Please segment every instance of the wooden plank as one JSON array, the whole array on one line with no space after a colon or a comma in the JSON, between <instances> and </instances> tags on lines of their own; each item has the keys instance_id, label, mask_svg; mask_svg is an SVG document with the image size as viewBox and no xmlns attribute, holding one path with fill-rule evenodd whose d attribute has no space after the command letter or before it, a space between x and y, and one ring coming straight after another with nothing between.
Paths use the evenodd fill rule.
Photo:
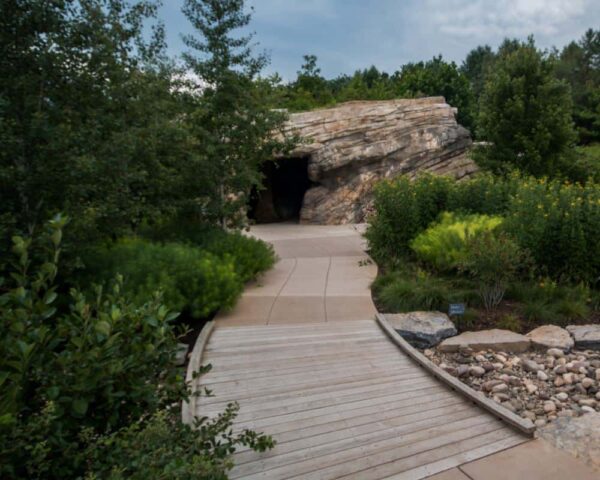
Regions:
<instances>
[{"instance_id":1,"label":"wooden plank","mask_svg":"<svg viewBox=\"0 0 600 480\"><path fill-rule=\"evenodd\" d=\"M310 458L304 461L280 467L270 468L267 463L264 469L256 474L246 475L244 469L246 464L232 470L229 477L234 478L244 477L249 480L267 479L276 480L283 480L292 476L291 471L296 475L302 474L302 480L319 480L332 479L363 470L368 471L380 464L391 462L400 457L411 456L438 446L454 443L473 436L490 432L501 428L498 421L486 415L471 419L461 420L422 430L397 438L393 438L371 443L367 445L358 445L342 451Z\"/></svg>"},{"instance_id":2,"label":"wooden plank","mask_svg":"<svg viewBox=\"0 0 600 480\"><path fill-rule=\"evenodd\" d=\"M534 434L536 427L529 419L524 419L504 408L494 401L486 397L481 392L476 392L440 368L415 349L398 334L385 319L383 315L377 313L377 321L383 330L396 345L426 371L447 385L454 390L480 406L498 418L522 432L530 436Z\"/></svg>"},{"instance_id":3,"label":"wooden plank","mask_svg":"<svg viewBox=\"0 0 600 480\"><path fill-rule=\"evenodd\" d=\"M194 346L188 365L186 375L186 383L192 386L192 390L194 391L196 381L193 377L195 372L199 370L202 364L202 359L205 347L215 326L214 321L209 321L203 328L198 337ZM188 402L182 402L182 422L188 424L192 424L197 410L197 403L198 397L191 395Z\"/></svg>"},{"instance_id":4,"label":"wooden plank","mask_svg":"<svg viewBox=\"0 0 600 480\"><path fill-rule=\"evenodd\" d=\"M317 357L311 361L307 359L288 365L257 364L254 368L243 368L243 366L234 369L214 367L203 379L203 383L214 383L220 381L239 379L246 379L268 377L272 377L304 371L309 368L312 371L317 372L331 368L338 368L342 366L349 368L366 364L371 364L377 368L391 361L398 366L410 364L410 360L404 358L396 352L391 355L383 355L372 357L365 357L357 356L352 359L347 359L336 357L326 360ZM210 382L205 381L210 377Z\"/></svg>"},{"instance_id":5,"label":"wooden plank","mask_svg":"<svg viewBox=\"0 0 600 480\"><path fill-rule=\"evenodd\" d=\"M283 350L305 349L311 347L322 347L335 348L339 345L355 348L357 345L385 343L380 335L369 335L350 340L345 338L339 339L312 339L305 341L294 341L294 339L287 341L281 341L274 344L270 344L265 342L257 342L243 346L235 345L229 346L221 345L218 343L210 343L206 351L211 354L215 353L221 355L240 354L244 354L256 352L263 352L267 351L272 352Z\"/></svg>"},{"instance_id":6,"label":"wooden plank","mask_svg":"<svg viewBox=\"0 0 600 480\"><path fill-rule=\"evenodd\" d=\"M367 320L337 321L324 323L320 322L298 324L282 325L270 325L264 324L248 326L218 326L218 329L221 334L230 333L230 334L259 332L264 331L274 332L279 331L292 332L297 330L301 331L318 330L323 330L340 331L340 326L342 330L349 330L363 328L374 325L373 319L365 319Z\"/></svg>"},{"instance_id":7,"label":"wooden plank","mask_svg":"<svg viewBox=\"0 0 600 480\"><path fill-rule=\"evenodd\" d=\"M429 410L412 413L407 409L400 412L392 411L379 414L372 420L357 424L353 422L349 425L340 422L338 428L331 428L324 432L295 438L278 436L275 448L267 452L256 452L250 449L239 450L234 456L234 460L237 465L269 456L282 455L318 445L325 445L331 442L338 441L342 438L351 438L368 434L384 429L399 428L398 434L407 433L409 429L423 427L436 419L446 422L449 415L456 419L465 415L470 416L481 411L476 406L464 402L440 406Z\"/></svg>"},{"instance_id":8,"label":"wooden plank","mask_svg":"<svg viewBox=\"0 0 600 480\"><path fill-rule=\"evenodd\" d=\"M441 442L436 439L429 444L433 445L440 443L437 447L428 449L416 449L411 446L407 448L396 457L388 454L379 458L376 464L368 462L353 471L346 470L348 474L335 476L321 475L317 477L305 476L306 479L318 478L324 480L336 478L343 478L347 480L375 480L386 479L436 461L445 458L475 449L485 445L513 437L515 432L505 426L493 429L493 422L488 428L473 428L471 432L467 429L447 437ZM446 441L452 436L455 440L450 442ZM420 478L408 475L404 478Z\"/></svg>"},{"instance_id":9,"label":"wooden plank","mask_svg":"<svg viewBox=\"0 0 600 480\"><path fill-rule=\"evenodd\" d=\"M342 390L331 393L312 395L302 395L303 391L298 395L292 395L286 399L270 402L259 401L255 402L251 400L247 401L241 403L241 408L238 418L241 419L250 414L255 414L265 415L269 412L278 409L286 409L290 412L296 409L304 409L303 405L321 406L344 403L353 399L362 399L375 397L380 394L387 393L399 390L406 391L409 389L416 389L423 388L427 386L435 386L432 380L428 378L415 380L412 379L378 385L374 387L364 387L356 389ZM223 407L218 407L212 410L203 410L204 415L209 416L223 409Z\"/></svg>"},{"instance_id":10,"label":"wooden plank","mask_svg":"<svg viewBox=\"0 0 600 480\"><path fill-rule=\"evenodd\" d=\"M428 418L417 422L393 426L378 423L378 429L361 433L357 430L354 435L346 435L342 432L334 432L321 439L315 438L305 439L301 442L295 442L293 450L284 451L276 446L274 450L269 452L253 452L249 451L239 455L234 456L235 465L240 466L248 463L248 467L243 471L246 475L260 472L268 468L273 468L304 461L308 459L330 454L363 445L368 445L375 442L391 439L397 439L402 436L435 427L441 426L447 423L447 417L443 415ZM472 419L486 414L481 411L475 412L469 407L454 413L451 418L455 421ZM284 443L283 447L290 446Z\"/></svg>"},{"instance_id":11,"label":"wooden plank","mask_svg":"<svg viewBox=\"0 0 600 480\"><path fill-rule=\"evenodd\" d=\"M241 406L241 410L236 418L237 423L265 418L275 417L281 415L294 413L319 408L345 404L365 400L375 399L385 395L389 395L394 390L387 388L363 393L357 395L345 396L331 395L327 398L320 400L313 400L295 403L290 405L279 405L269 408L261 407L261 404L248 405L244 402ZM425 382L412 382L413 384L400 390L404 393L411 391L417 391L433 387L428 378ZM210 411L203 411L204 415L209 416L216 415L221 409Z\"/></svg>"},{"instance_id":12,"label":"wooden plank","mask_svg":"<svg viewBox=\"0 0 600 480\"><path fill-rule=\"evenodd\" d=\"M434 415L442 408L453 408L458 409L466 406L473 406L455 395L446 395L436 399L418 404L403 405L397 408L379 408L358 414L354 412L352 416L339 419L326 419L321 422L291 430L275 432L270 428L269 433L274 434L279 446L304 439L310 439L320 435L338 432L346 432L355 428L370 425L374 425L378 422L408 422L416 418L422 418L428 415ZM249 447L239 447L238 452L249 451Z\"/></svg>"},{"instance_id":13,"label":"wooden plank","mask_svg":"<svg viewBox=\"0 0 600 480\"><path fill-rule=\"evenodd\" d=\"M329 384L316 386L311 388L304 388L302 392L294 391L278 392L274 393L270 392L260 392L259 394L253 393L245 397L241 397L244 394L236 395L237 399L242 402L254 400L256 402L273 402L279 399L286 399L292 396L307 395L336 392L342 389L349 389L395 381L401 378L391 373L383 377L369 378L365 380L359 380L346 383L342 386ZM216 404L223 404L232 401L219 395L214 397L201 397L201 405L206 406Z\"/></svg>"},{"instance_id":14,"label":"wooden plank","mask_svg":"<svg viewBox=\"0 0 600 480\"><path fill-rule=\"evenodd\" d=\"M215 397L203 397L197 405L209 405L218 399L224 399L230 401L236 400L242 402L247 399L262 395L282 394L289 393L299 394L299 390L305 391L322 386L324 384L335 387L334 390L355 382L373 378L372 372L368 372L357 375L347 375L340 377L329 378L325 383L323 379L316 378L295 386L280 386L276 384L270 387L265 387L257 389L251 389L239 390L234 386L226 390L221 388L218 392L214 392ZM416 372L412 371L401 376L396 376L396 378L427 378L422 372Z\"/></svg>"},{"instance_id":15,"label":"wooden plank","mask_svg":"<svg viewBox=\"0 0 600 480\"><path fill-rule=\"evenodd\" d=\"M379 412L408 407L415 404L415 398L405 398L403 399L391 400L387 403L383 403L361 408L341 411L318 416L307 416L292 421L290 420L275 424L264 425L268 428L268 433L272 435L317 425L341 420L345 421L354 416L371 415ZM432 401L452 398L452 393L441 391L437 391L429 395ZM247 428L258 428L252 421L239 426L240 429Z\"/></svg>"}]
</instances>

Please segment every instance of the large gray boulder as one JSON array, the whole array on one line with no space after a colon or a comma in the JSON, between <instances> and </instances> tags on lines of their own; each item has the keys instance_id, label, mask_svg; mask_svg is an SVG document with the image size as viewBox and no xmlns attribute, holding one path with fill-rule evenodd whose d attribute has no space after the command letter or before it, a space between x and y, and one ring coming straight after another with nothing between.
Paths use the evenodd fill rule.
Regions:
<instances>
[{"instance_id":1,"label":"large gray boulder","mask_svg":"<svg viewBox=\"0 0 600 480\"><path fill-rule=\"evenodd\" d=\"M575 348L582 349L600 350L600 324L590 324L586 325L570 325L565 328L571 335L575 343Z\"/></svg>"},{"instance_id":2,"label":"large gray boulder","mask_svg":"<svg viewBox=\"0 0 600 480\"><path fill-rule=\"evenodd\" d=\"M331 108L291 114L286 128L304 139L288 157L300 161L306 161L311 186L304 195L300 215L301 223L334 224L363 222L372 204L372 188L376 181L404 174L414 176L421 172L450 175L459 178L466 177L478 169L465 153L472 143L469 132L457 123L455 116L456 110L446 103L442 96L429 98L347 102ZM260 203L257 209L269 212L269 207ZM268 187L264 193L264 201L270 201ZM258 218L258 222L271 220Z\"/></svg>"},{"instance_id":3,"label":"large gray boulder","mask_svg":"<svg viewBox=\"0 0 600 480\"><path fill-rule=\"evenodd\" d=\"M456 335L457 331L453 323L446 314L434 311L418 311L414 312L397 314L385 314L384 316L393 328L406 340L412 345L418 348L428 348L436 345L446 338Z\"/></svg>"}]
</instances>

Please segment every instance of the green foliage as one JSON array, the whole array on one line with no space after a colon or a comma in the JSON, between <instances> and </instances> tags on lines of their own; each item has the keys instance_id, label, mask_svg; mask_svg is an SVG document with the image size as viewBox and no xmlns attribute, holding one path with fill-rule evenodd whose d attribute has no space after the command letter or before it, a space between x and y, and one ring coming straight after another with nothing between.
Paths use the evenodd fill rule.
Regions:
<instances>
[{"instance_id":1,"label":"green foliage","mask_svg":"<svg viewBox=\"0 0 600 480\"><path fill-rule=\"evenodd\" d=\"M432 310L447 311L450 303L463 302L472 305L478 305L477 289L472 283L462 280L453 280L429 274L421 270L414 271L404 268L400 268L378 277L372 285L374 295L380 309L386 312L405 312L419 310Z\"/></svg>"},{"instance_id":2,"label":"green foliage","mask_svg":"<svg viewBox=\"0 0 600 480\"><path fill-rule=\"evenodd\" d=\"M481 101L478 123L479 137L488 143L476 149L476 159L480 165L493 171L503 173L513 168L535 175L555 175L560 173L563 165L570 162L570 150L575 139L571 116L572 103L567 84L557 79L554 74L554 62L535 47L533 40L500 54L494 64L493 72L488 75Z\"/></svg>"},{"instance_id":3,"label":"green foliage","mask_svg":"<svg viewBox=\"0 0 600 480\"><path fill-rule=\"evenodd\" d=\"M465 181L458 182L430 177L423 177L412 182L405 178L382 182L375 190L374 212L367 233L370 250L377 261L383 264L393 264L397 259L410 253L409 246L411 241L425 229L443 210L475 214L498 215L505 217L502 227L522 248L530 253L536 266L545 274L558 278L597 283L600 276L600 244L597 240L600 236L600 187L594 183L583 185L555 180L535 179L514 174L504 178L480 175Z\"/></svg>"},{"instance_id":4,"label":"green foliage","mask_svg":"<svg viewBox=\"0 0 600 480\"><path fill-rule=\"evenodd\" d=\"M517 315L511 314L506 314L499 319L496 325L497 328L502 329L508 330L519 333L521 332L523 327L521 320Z\"/></svg>"},{"instance_id":5,"label":"green foliage","mask_svg":"<svg viewBox=\"0 0 600 480\"><path fill-rule=\"evenodd\" d=\"M580 142L585 144L600 141L600 30L589 29L578 42L572 42L564 47L557 59L556 66L556 73L558 77L568 82L570 86L573 103L573 119L577 128Z\"/></svg>"},{"instance_id":6,"label":"green foliage","mask_svg":"<svg viewBox=\"0 0 600 480\"><path fill-rule=\"evenodd\" d=\"M143 306L134 305L120 295L120 282L106 295L99 291L91 303L80 292L72 291L69 298L62 294L55 283L64 219L57 218L50 223L50 230L44 244L49 244L44 263L37 265L30 260L30 241L16 236L13 249L16 258L12 280L0 298L0 377L2 384L0 399L1 436L0 447L0 471L3 477L51 478L66 478L82 466L78 464L79 433L83 426L100 433L123 427L133 418L138 418L181 397L185 391L181 374L173 367L177 341L168 323L176 316L160 303L160 298L150 296ZM65 302L69 308L60 307Z\"/></svg>"},{"instance_id":7,"label":"green foliage","mask_svg":"<svg viewBox=\"0 0 600 480\"><path fill-rule=\"evenodd\" d=\"M457 121L468 129L473 129L474 125L473 113L474 107L474 98L468 78L460 71L454 62L445 62L440 55L427 62L410 63L403 66L400 72L395 75L398 79L395 87L399 97L443 96L450 105L458 109Z\"/></svg>"},{"instance_id":8,"label":"green foliage","mask_svg":"<svg viewBox=\"0 0 600 480\"><path fill-rule=\"evenodd\" d=\"M197 422L195 430L181 423L178 417L169 411L159 411L147 421L136 422L118 432L90 441L85 454L87 466L87 479L108 479L113 480L128 479L141 480L164 478L185 480L193 478L204 479L227 479L226 473L233 465L230 456L236 449L238 445L248 446L257 451L263 451L275 445L272 439L247 430L235 436L231 431L231 426L238 410L237 404L230 404L223 413L213 420L204 419Z\"/></svg>"},{"instance_id":9,"label":"green foliage","mask_svg":"<svg viewBox=\"0 0 600 480\"><path fill-rule=\"evenodd\" d=\"M448 192L453 181L447 178L427 175L421 177L413 182L405 177L399 177L391 181L383 181L378 184L374 193L374 207L376 214L369 219L369 226L366 234L369 244L370 253L378 263L388 262L411 253L410 242L434 220L440 212L446 209Z\"/></svg>"},{"instance_id":10,"label":"green foliage","mask_svg":"<svg viewBox=\"0 0 600 480\"><path fill-rule=\"evenodd\" d=\"M459 70L469 79L475 100L478 102L483 92L486 78L493 66L496 56L489 45L479 46L471 50L467 55Z\"/></svg>"},{"instance_id":11,"label":"green foliage","mask_svg":"<svg viewBox=\"0 0 600 480\"><path fill-rule=\"evenodd\" d=\"M265 55L252 56L252 35L242 37L237 31L247 26L251 17L244 12L244 0L185 0L183 8L184 13L198 34L184 36L184 43L191 49L183 55L188 68L202 80L202 84L195 86L196 95L190 97L189 130L197 148L197 154L202 162L203 195L199 200L194 214L203 219L225 225L239 225L245 223L245 218L241 213L246 206L252 188L260 185L262 179L259 168L262 162L274 158L275 154L287 151L294 143L293 139L288 140L282 128L286 117L284 113L271 107L271 102L263 96L269 90L256 82L258 75L269 61ZM269 79L261 79L263 85Z\"/></svg>"},{"instance_id":12,"label":"green foliage","mask_svg":"<svg viewBox=\"0 0 600 480\"><path fill-rule=\"evenodd\" d=\"M539 323L547 323L565 325L572 321L587 317L591 310L590 306L591 294L589 288L583 285L570 286L566 284L559 284L549 279L545 279L538 283L515 283L509 290L507 295L521 303L521 313L526 319Z\"/></svg>"},{"instance_id":13,"label":"green foliage","mask_svg":"<svg viewBox=\"0 0 600 480\"><path fill-rule=\"evenodd\" d=\"M255 278L259 274L272 267L275 261L275 254L271 245L253 237L241 233L237 231L226 231L217 227L201 223L195 223L179 219L173 222L168 222L143 232L145 236L156 241L167 241L188 243L193 246L208 252L224 260L231 259L235 270L241 282L244 283Z\"/></svg>"},{"instance_id":14,"label":"green foliage","mask_svg":"<svg viewBox=\"0 0 600 480\"><path fill-rule=\"evenodd\" d=\"M467 240L466 251L460 261L460 268L473 276L479 285L479 291L484 306L489 310L498 306L503 299L507 288L514 281L521 269L525 266L527 257L521 248L514 240L504 233L493 232L489 229L482 229L481 234L473 236Z\"/></svg>"},{"instance_id":15,"label":"green foliage","mask_svg":"<svg viewBox=\"0 0 600 480\"><path fill-rule=\"evenodd\" d=\"M96 282L105 282L120 273L125 278L124 293L136 301L142 301L158 290L162 291L165 304L176 310L189 312L193 317L202 318L221 308L226 309L232 307L243 289L243 284L235 269L233 257L225 254L222 258L193 246L180 243L156 243L137 238L121 239L110 246L92 249L84 260L88 267L87 274Z\"/></svg>"},{"instance_id":16,"label":"green foliage","mask_svg":"<svg viewBox=\"0 0 600 480\"><path fill-rule=\"evenodd\" d=\"M410 245L419 259L433 266L440 271L446 271L455 269L466 262L470 252L469 248L473 239L485 232L489 232L501 225L502 217L492 217L485 215L458 215L447 212L443 212L439 221L430 226L413 240Z\"/></svg>"}]
</instances>

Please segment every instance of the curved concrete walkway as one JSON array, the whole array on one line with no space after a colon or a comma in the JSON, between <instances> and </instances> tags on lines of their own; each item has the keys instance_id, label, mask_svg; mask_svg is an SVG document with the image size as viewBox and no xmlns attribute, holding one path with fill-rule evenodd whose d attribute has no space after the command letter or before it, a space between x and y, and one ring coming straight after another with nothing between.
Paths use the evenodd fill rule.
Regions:
<instances>
[{"instance_id":1,"label":"curved concrete walkway","mask_svg":"<svg viewBox=\"0 0 600 480\"><path fill-rule=\"evenodd\" d=\"M370 285L377 273L377 268L364 252L365 244L360 232L363 227L350 225L332 226L322 226L287 224L271 224L252 227L250 234L272 244L279 258L275 266L258 280L249 285L233 311L220 314L216 319L220 326L269 325L361 320L373 318L376 312L370 293Z\"/></svg>"}]
</instances>

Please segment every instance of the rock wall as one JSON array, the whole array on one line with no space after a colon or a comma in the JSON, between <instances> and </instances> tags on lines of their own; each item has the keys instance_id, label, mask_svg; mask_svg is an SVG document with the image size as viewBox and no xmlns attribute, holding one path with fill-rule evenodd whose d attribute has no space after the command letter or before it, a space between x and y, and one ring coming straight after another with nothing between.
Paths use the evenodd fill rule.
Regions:
<instances>
[{"instance_id":1,"label":"rock wall","mask_svg":"<svg viewBox=\"0 0 600 480\"><path fill-rule=\"evenodd\" d=\"M308 176L313 185L305 194L300 214L300 223L332 224L363 222L372 204L372 187L377 180L403 174L412 176L425 171L462 178L476 171L476 165L466 157L466 152L472 142L468 131L456 122L454 109L447 104L442 96L429 98L380 101L359 101L345 103L335 107L307 112L291 114L287 128L305 139L292 153L292 157L308 157Z\"/></svg>"}]
</instances>

